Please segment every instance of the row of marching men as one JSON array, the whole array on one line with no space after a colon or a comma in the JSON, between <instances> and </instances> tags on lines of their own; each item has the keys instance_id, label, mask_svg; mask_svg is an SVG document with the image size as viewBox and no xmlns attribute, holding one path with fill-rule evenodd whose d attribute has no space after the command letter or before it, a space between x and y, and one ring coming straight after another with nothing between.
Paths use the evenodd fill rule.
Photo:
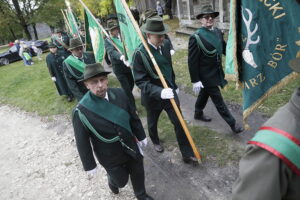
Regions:
<instances>
[{"instance_id":1,"label":"row of marching men","mask_svg":"<svg viewBox=\"0 0 300 200\"><path fill-rule=\"evenodd\" d=\"M97 171L97 165L94 155L107 172L108 186L112 193L119 194L119 188L125 187L130 177L136 199L142 200L150 200L154 199L146 191L142 148L147 145L147 138L140 120L136 112L132 90L134 83L141 89L141 101L147 112L147 122L149 136L156 151L161 153L165 150L160 142L157 130L157 123L160 113L165 110L174 127L183 162L194 164L198 163L195 156L169 100L174 98L179 107L178 88L175 81L175 75L172 65L172 57L173 51L170 40L166 39L166 34L170 29L163 21L161 17L156 15L148 17L142 17L145 21L141 28L153 56L157 62L169 88L164 88L156 73L144 46L140 46L136 49L132 64L134 79L132 75L130 65L123 54L119 53L107 39L105 44L113 69L123 89L117 88L108 88L108 73L100 63L95 63L93 55L83 51L83 45L79 38L71 39L68 49L71 53L66 59L64 55L58 55L63 59L62 70L68 86L79 102L74 110L72 119L77 147L84 169L91 178ZM234 133L241 133L244 129L238 125L228 109L222 98L219 86L223 87L226 83L221 64L221 56L225 49L225 44L221 31L214 27L214 19L220 14L205 6L197 17L203 25L190 37L188 61L189 69L194 92L199 93L195 107L195 119L208 122L212 119L205 115L203 111L210 96L219 113L231 128ZM251 143L241 163L240 176L233 190L233 199L299 199L299 170L293 163L298 164L299 159L283 159L272 151L266 151L255 143ZM299 134L299 125L295 119L299 119L299 89L293 96L291 101L281 113L267 122L268 128L272 126L286 129ZM118 24L113 20L106 26L113 40L118 47L120 43ZM299 154L299 135L289 137L296 142L298 146L291 151L295 155ZM296 72L300 72L300 58L293 63ZM57 45L51 44L51 49L58 49ZM264 176L254 176L258 174L264 174ZM278 143L279 150L282 144Z\"/></svg>"}]
</instances>

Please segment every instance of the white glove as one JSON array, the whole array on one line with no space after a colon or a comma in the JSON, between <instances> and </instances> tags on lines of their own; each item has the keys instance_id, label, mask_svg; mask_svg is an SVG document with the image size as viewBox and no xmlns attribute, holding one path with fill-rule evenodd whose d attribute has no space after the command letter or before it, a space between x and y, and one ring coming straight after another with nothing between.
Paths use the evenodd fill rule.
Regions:
<instances>
[{"instance_id":1,"label":"white glove","mask_svg":"<svg viewBox=\"0 0 300 200\"><path fill-rule=\"evenodd\" d=\"M146 147L148 143L147 138L144 139L138 142L138 145L141 147Z\"/></svg>"},{"instance_id":2,"label":"white glove","mask_svg":"<svg viewBox=\"0 0 300 200\"><path fill-rule=\"evenodd\" d=\"M178 88L175 90L178 95L179 93L179 88Z\"/></svg>"},{"instance_id":3,"label":"white glove","mask_svg":"<svg viewBox=\"0 0 300 200\"><path fill-rule=\"evenodd\" d=\"M51 77L52 81L55 82L56 82L56 77Z\"/></svg>"},{"instance_id":4,"label":"white glove","mask_svg":"<svg viewBox=\"0 0 300 200\"><path fill-rule=\"evenodd\" d=\"M124 62L125 61L125 57L126 56L122 55L120 56L120 60Z\"/></svg>"},{"instance_id":5,"label":"white glove","mask_svg":"<svg viewBox=\"0 0 300 200\"><path fill-rule=\"evenodd\" d=\"M199 82L193 83L193 90L195 94L198 94L200 92L201 88L205 88L204 87L201 81L197 81Z\"/></svg>"},{"instance_id":6,"label":"white glove","mask_svg":"<svg viewBox=\"0 0 300 200\"><path fill-rule=\"evenodd\" d=\"M175 53L175 50L171 49L170 52L170 53L172 57Z\"/></svg>"},{"instance_id":7,"label":"white glove","mask_svg":"<svg viewBox=\"0 0 300 200\"><path fill-rule=\"evenodd\" d=\"M123 60L124 65L128 67L130 67L130 62L129 61Z\"/></svg>"},{"instance_id":8,"label":"white glove","mask_svg":"<svg viewBox=\"0 0 300 200\"><path fill-rule=\"evenodd\" d=\"M92 179L95 175L97 171L97 167L94 168L94 169L87 171L86 170L88 180Z\"/></svg>"},{"instance_id":9,"label":"white glove","mask_svg":"<svg viewBox=\"0 0 300 200\"><path fill-rule=\"evenodd\" d=\"M162 88L161 94L161 98L164 99L170 99L174 98L174 94L172 89L170 88L164 88L163 90Z\"/></svg>"}]
</instances>

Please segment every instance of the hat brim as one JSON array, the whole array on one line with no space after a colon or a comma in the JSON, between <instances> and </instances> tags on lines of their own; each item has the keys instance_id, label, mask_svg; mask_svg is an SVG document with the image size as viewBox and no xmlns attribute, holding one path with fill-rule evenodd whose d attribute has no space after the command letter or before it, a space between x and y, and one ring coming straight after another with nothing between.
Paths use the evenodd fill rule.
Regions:
<instances>
[{"instance_id":1,"label":"hat brim","mask_svg":"<svg viewBox=\"0 0 300 200\"><path fill-rule=\"evenodd\" d=\"M167 24L163 24L164 28L164 31L156 32L147 30L146 28L146 24L145 24L143 25L142 25L140 29L141 29L142 32L147 33L161 35L165 34L169 32L170 32L170 28Z\"/></svg>"},{"instance_id":2,"label":"hat brim","mask_svg":"<svg viewBox=\"0 0 300 200\"><path fill-rule=\"evenodd\" d=\"M68 48L68 50L72 50L79 47L83 47L83 44L79 44L81 45L76 45L78 46Z\"/></svg>"},{"instance_id":3,"label":"hat brim","mask_svg":"<svg viewBox=\"0 0 300 200\"><path fill-rule=\"evenodd\" d=\"M211 12L207 13L201 13L196 16L196 19L198 19L202 18L203 15L212 14L213 14L215 18L219 16L219 12Z\"/></svg>"},{"instance_id":4,"label":"hat brim","mask_svg":"<svg viewBox=\"0 0 300 200\"><path fill-rule=\"evenodd\" d=\"M296 72L300 73L300 57L295 59L294 59L290 61L289 60L289 65L292 70Z\"/></svg>"},{"instance_id":5,"label":"hat brim","mask_svg":"<svg viewBox=\"0 0 300 200\"><path fill-rule=\"evenodd\" d=\"M89 79L99 76L106 76L112 72L100 72L98 73L97 73L89 77L87 77L83 79L76 81L79 82L83 82Z\"/></svg>"},{"instance_id":6,"label":"hat brim","mask_svg":"<svg viewBox=\"0 0 300 200\"><path fill-rule=\"evenodd\" d=\"M116 28L119 28L119 25L115 25L117 26L114 26L110 28L106 28L107 31L109 31Z\"/></svg>"}]
</instances>

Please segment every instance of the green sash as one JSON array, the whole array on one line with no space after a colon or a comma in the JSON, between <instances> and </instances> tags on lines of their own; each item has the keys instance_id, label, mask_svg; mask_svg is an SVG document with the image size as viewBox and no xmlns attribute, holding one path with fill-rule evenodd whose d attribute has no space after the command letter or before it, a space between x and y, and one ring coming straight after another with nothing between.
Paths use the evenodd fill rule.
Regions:
<instances>
[{"instance_id":1,"label":"green sash","mask_svg":"<svg viewBox=\"0 0 300 200\"><path fill-rule=\"evenodd\" d=\"M84 72L84 67L85 69L86 64L78 59L76 59L73 55L69 55L67 59L65 59L65 62L68 63L68 64L82 73Z\"/></svg>"},{"instance_id":2,"label":"green sash","mask_svg":"<svg viewBox=\"0 0 300 200\"><path fill-rule=\"evenodd\" d=\"M123 44L119 38L111 37L112 40L118 48L120 51L121 49L122 54L125 55L124 48L123 49Z\"/></svg>"},{"instance_id":3,"label":"green sash","mask_svg":"<svg viewBox=\"0 0 300 200\"><path fill-rule=\"evenodd\" d=\"M297 139L295 138L290 134L279 129L274 128L270 127L262 127L256 134L248 143L250 144L254 144L261 147L283 160L291 169L297 173L299 173L300 171L300 145L298 140L298 144L296 143Z\"/></svg>"},{"instance_id":4,"label":"green sash","mask_svg":"<svg viewBox=\"0 0 300 200\"><path fill-rule=\"evenodd\" d=\"M158 64L161 71L163 75L168 81L173 87L173 85L172 68L170 63L164 56L160 54L159 50L154 49L151 45L149 45L150 49L150 50ZM143 62L147 70L153 78L157 79L159 78L153 71L148 60L145 59L145 55L148 55L148 54L143 46L136 50L140 52ZM147 62L144 61L146 60ZM150 56L146 56L148 57Z\"/></svg>"},{"instance_id":5,"label":"green sash","mask_svg":"<svg viewBox=\"0 0 300 200\"><path fill-rule=\"evenodd\" d=\"M171 65L167 59L161 53L160 55L159 49L154 49L150 44L150 50L158 64L161 71L164 76L169 82L173 87L172 73L172 69Z\"/></svg>"},{"instance_id":6,"label":"green sash","mask_svg":"<svg viewBox=\"0 0 300 200\"><path fill-rule=\"evenodd\" d=\"M83 97L80 101L79 104L80 104L90 111L99 116L107 120L124 128L130 132L131 134L132 132L130 124L130 116L127 111L113 104L112 104L105 100L92 94L89 90ZM107 91L110 92L112 91Z\"/></svg>"},{"instance_id":7,"label":"green sash","mask_svg":"<svg viewBox=\"0 0 300 200\"><path fill-rule=\"evenodd\" d=\"M223 44L221 40L220 42L220 39L217 34L213 31L208 30L208 29L203 27L199 29L195 32L197 33L204 38L205 38L205 40L211 44L211 45L215 47L219 55L222 55L223 51Z\"/></svg>"}]
</instances>

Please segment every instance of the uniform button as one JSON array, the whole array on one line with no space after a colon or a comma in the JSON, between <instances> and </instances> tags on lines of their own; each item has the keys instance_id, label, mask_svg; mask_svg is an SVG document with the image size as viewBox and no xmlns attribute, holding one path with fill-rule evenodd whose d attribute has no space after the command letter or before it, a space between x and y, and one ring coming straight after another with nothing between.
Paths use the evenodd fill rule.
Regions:
<instances>
[{"instance_id":1,"label":"uniform button","mask_svg":"<svg viewBox=\"0 0 300 200\"><path fill-rule=\"evenodd\" d=\"M123 134L120 132L118 132L118 135L121 136Z\"/></svg>"}]
</instances>

